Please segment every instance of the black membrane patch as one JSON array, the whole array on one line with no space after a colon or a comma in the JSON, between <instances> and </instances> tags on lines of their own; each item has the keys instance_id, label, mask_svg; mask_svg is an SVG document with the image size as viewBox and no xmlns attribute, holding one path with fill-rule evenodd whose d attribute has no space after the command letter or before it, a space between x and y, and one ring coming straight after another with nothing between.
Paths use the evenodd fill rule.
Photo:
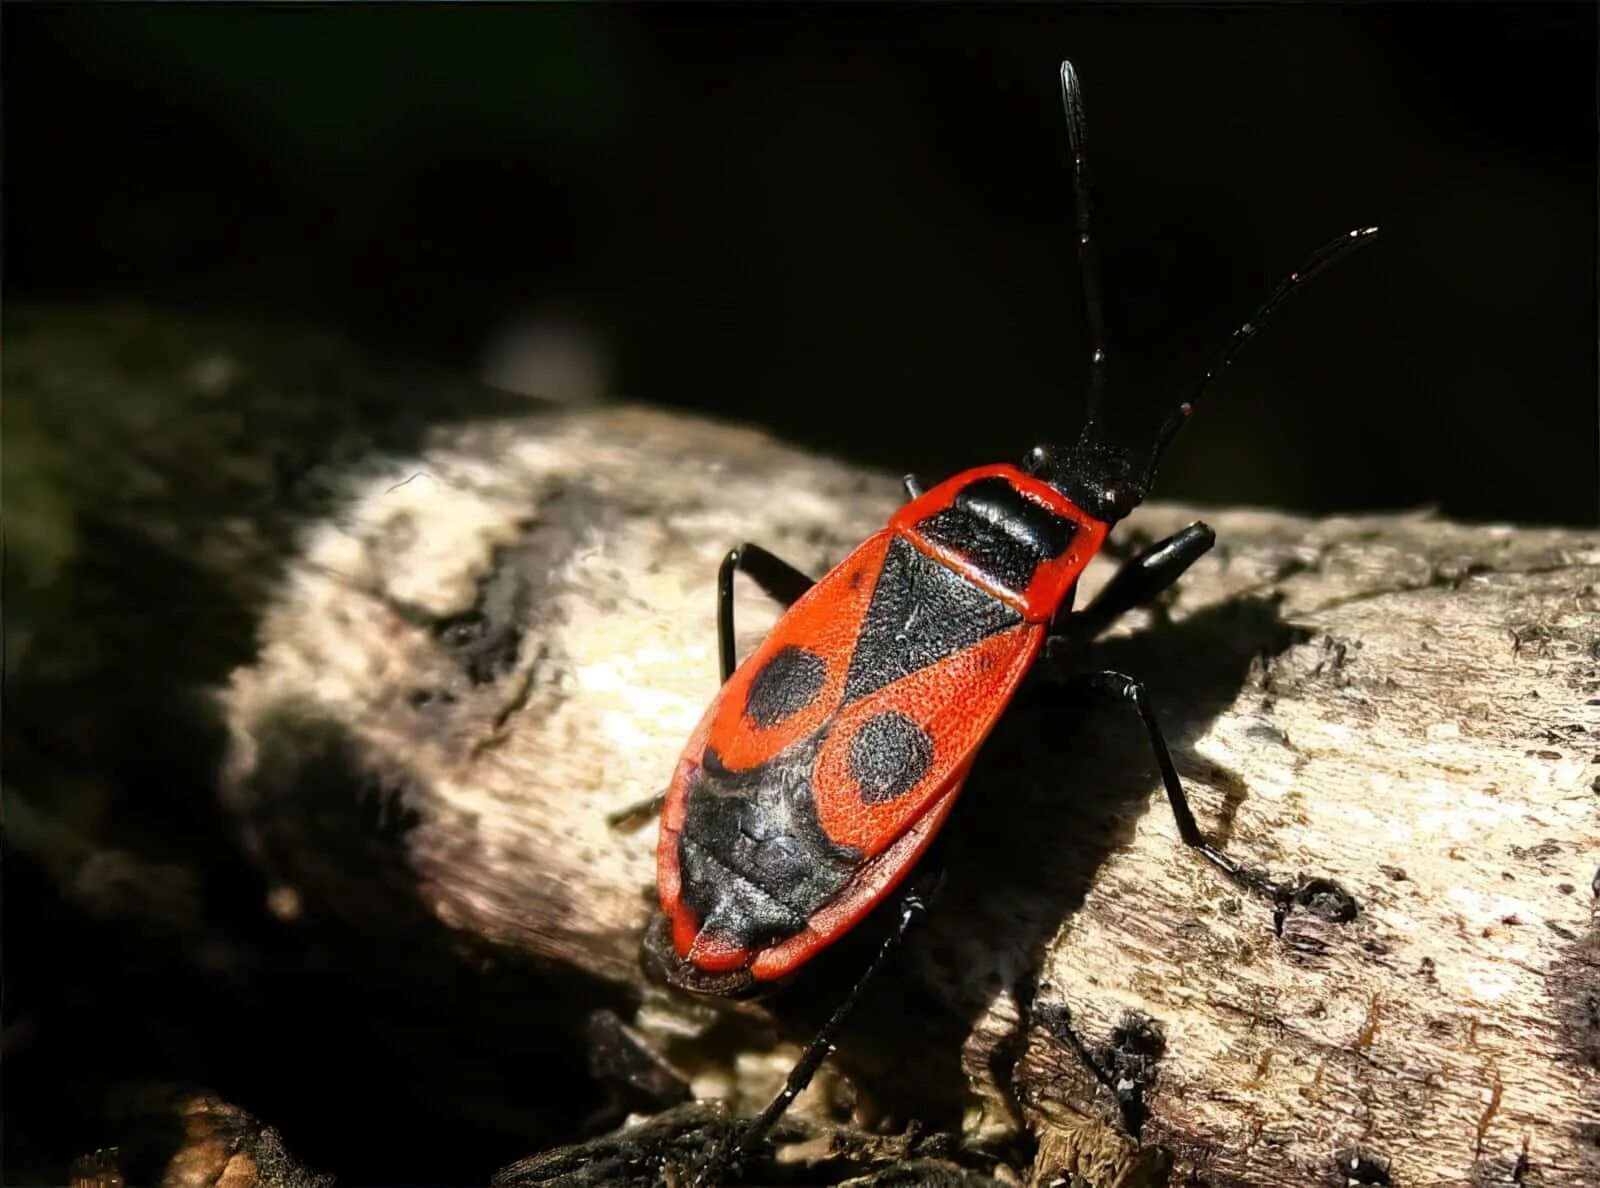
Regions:
<instances>
[{"instance_id":1,"label":"black membrane patch","mask_svg":"<svg viewBox=\"0 0 1600 1188\"><path fill-rule=\"evenodd\" d=\"M800 932L811 915L841 892L862 859L860 851L831 843L820 825L812 784L813 769L825 731L819 731L756 767L741 772L726 769L713 749L706 750L702 767L689 786L686 816L680 842L682 898L708 932L753 950Z\"/></svg>"}]
</instances>

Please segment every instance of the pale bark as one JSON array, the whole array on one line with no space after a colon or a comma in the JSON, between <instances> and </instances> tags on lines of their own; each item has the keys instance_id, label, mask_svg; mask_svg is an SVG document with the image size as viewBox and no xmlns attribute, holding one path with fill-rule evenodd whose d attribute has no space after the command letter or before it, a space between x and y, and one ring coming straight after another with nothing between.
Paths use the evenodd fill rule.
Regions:
<instances>
[{"instance_id":1,"label":"pale bark","mask_svg":"<svg viewBox=\"0 0 1600 1188\"><path fill-rule=\"evenodd\" d=\"M1138 724L1115 704L1070 721L1039 705L1020 704L991 742L963 797L941 897L797 1114L822 1118L852 1102L859 1122L890 1125L916 1118L1040 1185L1071 1173L1088 1183L1339 1184L1348 1172L1401 1185L1600 1183L1600 943L1592 884L1600 858L1599 539L1592 533L1450 524L1423 514L1323 519L1156 504L1137 511L1121 534L1154 539L1203 514L1220 538L1159 613L1134 613L1085 659L1146 678L1204 827L1238 857L1277 874L1335 879L1360 905L1348 924L1297 909L1276 936L1271 905L1237 891L1179 843ZM416 457L396 457L351 476L332 515L307 527L264 616L259 654L221 693L233 740L226 795L257 855L276 873L281 914L329 902L378 927L390 905L324 855L305 852L296 822L345 789L305 774L337 747L354 797L382 790L406 877L434 917L468 940L617 986L697 1092L751 1111L776 1084L815 1010L799 987L780 1005L778 1044L758 1004L736 1008L755 1025L706 1043L712 1012L647 985L637 957L654 875L655 826L612 827L607 816L657 794L717 683L713 593L716 564L731 544L754 539L816 575L883 522L897 501L897 483L782 447L758 434L643 410L615 409L453 426ZM1122 1111L1067 1041L1067 1027L1105 1065L1124 1017L1153 1019L1165 1046L1121 1055L1141 1087ZM777 613L752 586L740 584L741 650L760 638ZM1088 595L1112 570L1104 559L1086 577Z\"/></svg>"}]
</instances>

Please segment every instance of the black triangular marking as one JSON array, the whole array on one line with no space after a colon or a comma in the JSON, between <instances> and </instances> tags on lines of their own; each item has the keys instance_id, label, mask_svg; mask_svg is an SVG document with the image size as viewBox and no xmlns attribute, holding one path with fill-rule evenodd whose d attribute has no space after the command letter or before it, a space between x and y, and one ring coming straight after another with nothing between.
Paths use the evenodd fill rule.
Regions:
<instances>
[{"instance_id":1,"label":"black triangular marking","mask_svg":"<svg viewBox=\"0 0 1600 1188\"><path fill-rule=\"evenodd\" d=\"M847 704L1023 621L1019 612L951 569L924 554L902 538L896 537L888 549L848 670L842 704Z\"/></svg>"}]
</instances>

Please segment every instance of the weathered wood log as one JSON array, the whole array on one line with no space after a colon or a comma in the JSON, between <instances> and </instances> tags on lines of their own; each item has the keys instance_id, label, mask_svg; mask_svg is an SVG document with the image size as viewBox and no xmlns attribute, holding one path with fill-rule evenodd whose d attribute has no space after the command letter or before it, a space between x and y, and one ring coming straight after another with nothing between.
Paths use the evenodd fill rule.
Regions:
<instances>
[{"instance_id":1,"label":"weathered wood log","mask_svg":"<svg viewBox=\"0 0 1600 1188\"><path fill-rule=\"evenodd\" d=\"M1600 932L1594 909L1599 852L1600 540L1594 534L1449 524L1423 514L1314 520L1252 511L1206 511L1221 541L1163 606L1131 616L1085 659L1146 677L1205 827L1240 858L1279 874L1336 880L1359 904L1354 920L1331 920L1311 895L1285 914L1238 892L1180 846L1139 730L1113 706L1069 720L1024 700L992 739L953 819L947 878L934 914L846 1036L835 1068L797 1105L797 1115L892 1127L915 1118L1035 1183L1142 1184L1579 1184L1600 1182ZM653 1036L696 1093L747 1112L771 1093L833 982L800 983L771 1007L681 1005L642 976L638 943L650 909L655 827L616 827L608 817L657 793L716 684L712 584L729 545L755 539L816 574L884 520L897 499L894 481L784 448L755 433L632 408L491 419L433 432L424 449L351 469L327 516L307 525L262 618L259 651L220 695L232 738L225 795L257 857L274 873L279 914L339 912L359 934L397 936L417 908L472 947L579 979ZM393 875L382 883L314 823L360 810ZM1199 514L1159 503L1139 510L1124 531L1155 538ZM741 593L739 632L747 649L776 615L751 588ZM1111 571L1097 561L1087 594Z\"/></svg>"},{"instance_id":2,"label":"weathered wood log","mask_svg":"<svg viewBox=\"0 0 1600 1188\"><path fill-rule=\"evenodd\" d=\"M738 431L634 410L556 414L438 377L381 372L325 338L122 310L14 311L7 335L6 839L14 900L53 887L52 914L94 929L65 950L11 919L7 958L36 978L26 1015L7 1030L8 1108L59 1091L45 1077L116 1087L124 1122L92 1127L79 1146L158 1147L129 1137L128 1094L187 1032L215 1058L171 1064L242 1082L289 1147L352 1183L418 1173L404 1148L362 1164L363 1116L475 1139L429 1164L460 1180L670 1100L689 1086L744 1113L760 1105L849 968L841 953L766 1005L687 1007L644 982L635 957L651 883L651 826L614 830L605 816L656 791L714 685L711 573L728 543L754 537L819 573L894 506L896 485ZM1343 925L1302 904L1275 934L1271 906L1238 895L1177 845L1138 731L1112 707L1070 719L1023 701L990 744L950 829L949 877L932 919L873 995L762 1177L843 1178L904 1156L908 1175L1074 1176L1078 1183L1596 1183L1596 862L1596 535L1458 526L1419 516L1326 520L1219 511L1220 548L1187 576L1171 605L1134 618L1086 657L1148 678L1207 827L1254 864L1337 880L1360 904ZM264 942L235 853L210 806L215 713L233 731L223 788L286 925ZM597 1042L629 1029L580 1026L600 1006L660 1043L670 1065ZM371 1017L359 1041L337 1049L338 1080L296 1036L337 1034L356 1010ZM518 1166L528 1176L643 1142L616 1134ZM624 1087L606 1112L581 1080L583 1054ZM1153 537L1190 514L1155 504L1126 526ZM739 617L747 647L773 616L750 590ZM831 1124L844 1113L887 1132L916 1120L922 1139Z\"/></svg>"}]
</instances>

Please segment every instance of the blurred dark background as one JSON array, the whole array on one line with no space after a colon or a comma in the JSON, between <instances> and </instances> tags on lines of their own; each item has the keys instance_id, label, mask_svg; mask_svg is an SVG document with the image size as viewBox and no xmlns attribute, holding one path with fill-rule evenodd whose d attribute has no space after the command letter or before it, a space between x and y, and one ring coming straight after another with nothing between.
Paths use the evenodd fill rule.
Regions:
<instances>
[{"instance_id":1,"label":"blurred dark background","mask_svg":"<svg viewBox=\"0 0 1600 1188\"><path fill-rule=\"evenodd\" d=\"M6 6L6 302L112 297L294 320L347 335L378 355L474 369L507 324L557 328L592 350L614 394L760 422L791 438L889 468L940 475L1075 428L1086 348L1073 260L1068 162L1055 63L1071 55L1085 80L1114 366L1112 400L1141 436L1191 383L1230 329L1312 247L1349 226L1379 222L1384 238L1305 296L1249 354L1173 455L1161 496L1327 510L1436 505L1455 517L1592 524L1597 517L1595 7L1529 4L1383 7L468 7Z\"/></svg>"}]
</instances>

